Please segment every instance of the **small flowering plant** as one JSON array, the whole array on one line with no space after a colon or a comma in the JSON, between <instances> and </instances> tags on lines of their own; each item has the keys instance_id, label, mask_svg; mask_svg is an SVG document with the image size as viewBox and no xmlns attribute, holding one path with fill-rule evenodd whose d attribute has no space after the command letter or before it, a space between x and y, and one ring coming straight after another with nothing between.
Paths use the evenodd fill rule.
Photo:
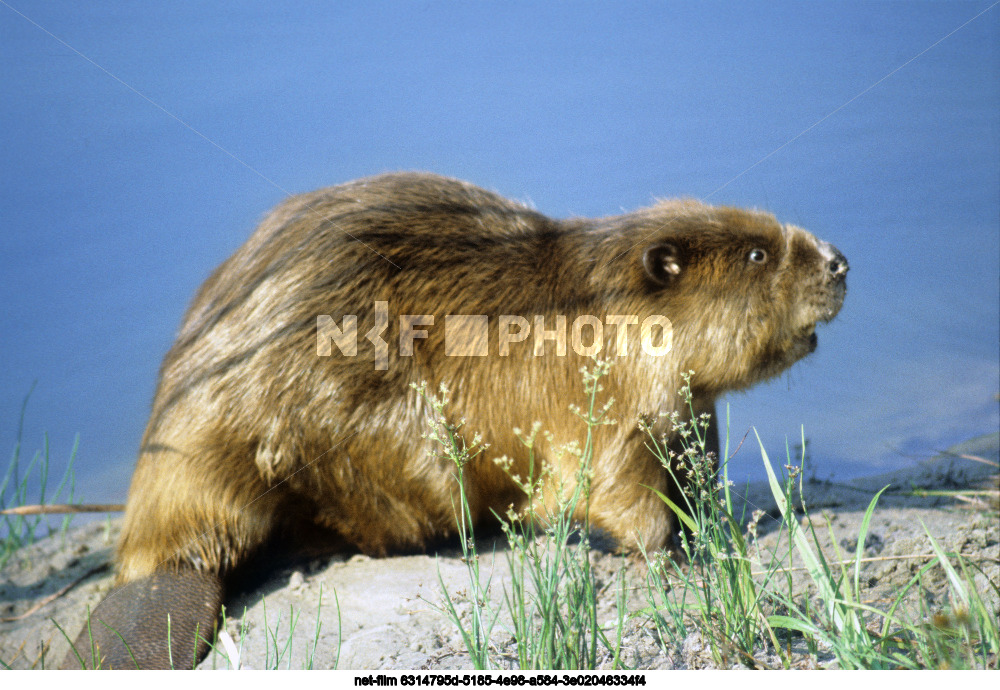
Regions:
<instances>
[{"instance_id":1,"label":"small flowering plant","mask_svg":"<svg viewBox=\"0 0 1000 690\"><path fill-rule=\"evenodd\" d=\"M735 509L724 456L722 462L706 447L711 415L695 415L690 384L693 372L686 372L679 393L688 409L688 416L675 411L669 414L670 432L656 437L648 420L640 419L640 427L650 435L650 449L661 462L677 490L670 492L677 500L656 492L675 514L681 527L675 551L659 554L647 554L650 602L658 632L665 641L682 642L690 625L712 634L709 644L716 663L725 666L736 662L754 666L753 653L763 640L777 646L777 640L762 608L766 596L752 576L749 542L755 540L757 524L764 513L758 511L751 517L746 534L743 528L745 514ZM686 594L681 602L668 598L666 592L673 588ZM672 447L668 446L667 435L678 440Z\"/></svg>"}]
</instances>

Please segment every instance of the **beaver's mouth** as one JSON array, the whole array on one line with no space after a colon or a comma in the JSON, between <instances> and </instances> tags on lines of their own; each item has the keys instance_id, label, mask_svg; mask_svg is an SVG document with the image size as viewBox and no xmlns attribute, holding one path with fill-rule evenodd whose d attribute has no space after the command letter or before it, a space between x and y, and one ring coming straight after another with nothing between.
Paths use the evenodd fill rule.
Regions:
<instances>
[{"instance_id":1,"label":"beaver's mouth","mask_svg":"<svg viewBox=\"0 0 1000 690\"><path fill-rule=\"evenodd\" d=\"M807 353L811 353L816 350L818 343L818 338L816 332L816 324L811 324L802 330L798 336L798 340Z\"/></svg>"},{"instance_id":2,"label":"beaver's mouth","mask_svg":"<svg viewBox=\"0 0 1000 690\"><path fill-rule=\"evenodd\" d=\"M846 295L846 281L841 279L832 285L832 293L829 297L827 307L820 316L820 320L827 323L837 316L843 305Z\"/></svg>"}]
</instances>

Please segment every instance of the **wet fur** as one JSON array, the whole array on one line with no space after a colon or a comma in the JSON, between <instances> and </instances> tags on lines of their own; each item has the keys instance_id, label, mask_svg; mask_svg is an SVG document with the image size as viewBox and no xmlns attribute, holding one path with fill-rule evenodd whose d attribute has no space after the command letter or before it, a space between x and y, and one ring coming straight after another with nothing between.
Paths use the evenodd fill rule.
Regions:
<instances>
[{"instance_id":1,"label":"wet fur","mask_svg":"<svg viewBox=\"0 0 1000 690\"><path fill-rule=\"evenodd\" d=\"M420 550L454 532L456 491L452 465L424 438L432 412L410 383L446 384L453 393L449 412L491 445L466 468L466 493L474 519L483 524L525 498L492 459L507 455L520 476L528 475L527 451L512 431L540 420L552 439L539 439L536 455L569 480L577 462L553 449L582 437L586 428L567 405L584 400L579 368L591 362L570 349L560 357L552 341L535 357L532 337L498 352L498 316L515 314L551 330L564 315L568 334L577 315L593 315L604 323L602 356L614 361L609 375L601 381L617 425L598 427L589 518L624 547L666 548L677 531L675 518L647 486L680 498L635 422L643 416L676 447L663 415L690 416L677 392L689 370L696 414L713 411L715 397L777 375L815 348L815 324L835 317L844 299L847 262L832 246L766 213L708 206L694 201L666 201L630 214L598 219L555 220L467 183L426 174L389 174L293 197L272 212L247 242L201 286L165 359L132 483L118 555L118 587L94 610L93 641L86 627L74 644L79 651L96 648L103 667L130 668L136 662L111 627L123 635L143 668L166 668L170 658L163 632L169 614L175 630L210 637L226 582L274 543L306 554L351 547L372 555ZM642 352L637 325L630 328L628 354L618 353L613 315L666 316L673 325L672 350L659 358ZM489 316L489 357L445 356L445 317L448 313ZM346 329L346 315L357 315L357 356L319 355L317 316L328 315ZM413 356L399 356L400 315L434 315L427 338L415 340ZM376 369L376 352L365 335L376 323L375 302L388 302L388 367ZM175 649L204 654L205 644L187 638ZM469 341L472 331L459 331L452 342ZM70 653L63 666L78 669L79 660ZM714 430L708 448L718 452Z\"/></svg>"},{"instance_id":2,"label":"wet fur","mask_svg":"<svg viewBox=\"0 0 1000 690\"><path fill-rule=\"evenodd\" d=\"M551 330L558 314L567 315L567 330L577 315L666 315L674 325L672 352L652 358L638 348L638 328L632 329L629 355L617 357L603 385L619 424L599 429L590 518L625 545L665 546L676 529L672 515L645 485L667 491L667 477L635 424L640 414L685 413L677 394L681 372L695 371L692 386L699 409L711 410L716 396L777 375L813 349L809 338L817 321L833 318L843 299L843 275L834 276L820 243L802 229L780 225L770 214L670 200L630 214L598 219L555 220L467 183L426 174L391 174L357 181L290 198L270 214L243 247L217 269L197 293L163 368L132 485L118 558L120 583L178 567L224 574L248 560L266 541L309 524L329 531L331 539L373 555L422 549L454 530L452 467L421 436L428 428L429 408L408 385L412 382L445 383L454 392L450 412L485 437L491 448L469 467L467 491L473 516L482 521L524 498L491 459L504 455L514 459L514 471L527 474L527 454L511 429L529 429L537 419L555 436L540 449L543 458L559 465L551 447L582 437L584 427L566 406L583 399L579 368L589 361L571 352L557 357L550 341L543 357L534 357L531 337L499 357L496 318L501 315L544 316ZM490 316L490 357L445 357L444 315L479 314ZM358 356L317 356L317 315L357 314ZM373 325L376 300L389 302L389 369L375 370L373 348L364 335ZM434 314L428 338L415 340L413 357L398 356L399 314ZM659 274L647 251L670 247L670 267ZM605 325L603 356L614 351L615 328ZM768 262L754 265L746 258L755 247L766 250Z\"/></svg>"}]
</instances>

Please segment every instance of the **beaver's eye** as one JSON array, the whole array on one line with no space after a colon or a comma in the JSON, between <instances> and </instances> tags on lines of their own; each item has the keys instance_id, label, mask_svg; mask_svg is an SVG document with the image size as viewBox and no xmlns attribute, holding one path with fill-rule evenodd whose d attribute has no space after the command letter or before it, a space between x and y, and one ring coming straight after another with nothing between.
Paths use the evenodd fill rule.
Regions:
<instances>
[{"instance_id":1,"label":"beaver's eye","mask_svg":"<svg viewBox=\"0 0 1000 690\"><path fill-rule=\"evenodd\" d=\"M751 263L762 264L766 262L767 258L767 254L765 250L759 248L755 248L750 251L748 255L748 259Z\"/></svg>"}]
</instances>

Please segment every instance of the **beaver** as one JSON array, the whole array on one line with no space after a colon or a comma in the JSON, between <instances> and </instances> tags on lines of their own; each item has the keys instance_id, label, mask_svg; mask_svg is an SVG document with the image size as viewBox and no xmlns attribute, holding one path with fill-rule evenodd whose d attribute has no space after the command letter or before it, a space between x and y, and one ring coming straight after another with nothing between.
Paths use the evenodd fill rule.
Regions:
<instances>
[{"instance_id":1,"label":"beaver","mask_svg":"<svg viewBox=\"0 0 1000 690\"><path fill-rule=\"evenodd\" d=\"M514 431L540 421L551 434L534 445L535 462L548 461L565 479L579 460L554 450L586 431L568 405L583 399L579 370L595 353L614 362L601 384L614 403L609 414L618 422L595 430L588 520L624 547L666 548L678 529L676 518L650 487L670 494L669 474L647 447L648 434L635 423L641 415L654 420L654 433L670 435L664 415L691 416L678 391L688 371L695 412L712 412L716 396L776 376L817 347L816 324L834 318L845 299L848 262L835 247L764 212L711 206L692 200L663 201L623 216L558 220L471 184L426 173L393 173L363 179L290 198L269 214L245 244L213 272L197 293L164 362L128 497L124 526L116 554L118 587L94 610L91 632L82 632L75 647L91 651L91 633L105 667L159 668L207 651L194 637L212 638L227 579L275 539L307 549L354 549L373 555L423 550L456 531L454 466L424 437L435 414L411 383L446 384L452 393L448 411L482 436L490 447L465 468L465 491L474 523L480 524L525 500L507 473L528 476L528 452ZM166 649L168 612L174 649ZM507 471L492 460L504 455L511 464ZM72 652L65 665L80 667Z\"/></svg>"}]
</instances>

